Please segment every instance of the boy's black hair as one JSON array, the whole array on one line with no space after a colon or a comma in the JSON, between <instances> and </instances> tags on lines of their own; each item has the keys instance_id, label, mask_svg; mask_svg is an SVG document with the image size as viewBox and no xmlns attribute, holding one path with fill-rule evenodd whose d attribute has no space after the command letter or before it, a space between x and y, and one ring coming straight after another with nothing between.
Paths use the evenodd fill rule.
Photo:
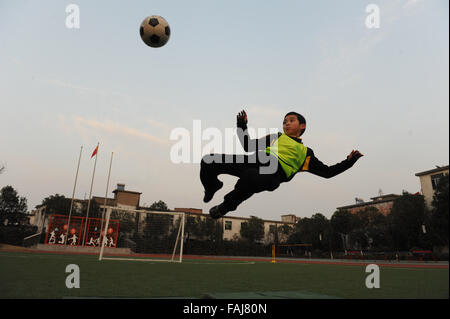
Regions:
<instances>
[{"instance_id":1,"label":"boy's black hair","mask_svg":"<svg viewBox=\"0 0 450 319\"><path fill-rule=\"evenodd\" d=\"M306 120L305 119L302 115L296 112L292 112L294 111L287 113L285 116L285 117L289 115L295 115L297 117L300 124L306 124ZM304 129L303 129L299 136L300 136L305 132L306 128Z\"/></svg>"}]
</instances>

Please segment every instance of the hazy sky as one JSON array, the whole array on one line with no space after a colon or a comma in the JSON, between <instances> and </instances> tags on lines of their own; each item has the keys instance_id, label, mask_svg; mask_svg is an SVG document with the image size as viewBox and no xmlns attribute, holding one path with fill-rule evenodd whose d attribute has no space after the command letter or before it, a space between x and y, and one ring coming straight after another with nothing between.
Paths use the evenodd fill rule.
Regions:
<instances>
[{"instance_id":1,"label":"hazy sky","mask_svg":"<svg viewBox=\"0 0 450 319\"><path fill-rule=\"evenodd\" d=\"M329 180L306 173L298 174L291 182L283 184L275 191L256 194L229 215L280 220L280 215L289 214L305 217L319 212L330 218L337 207L352 204L356 196L368 201L382 189L384 194L420 191L419 178L413 174L449 163L449 33L448 1L419 0L377 1L258 1L254 0L198 1L11 1L0 1L0 163L7 167L0 177L0 187L11 185L28 200L29 211L47 196L57 193L71 197L80 146L83 150L76 195L77 199L88 196L94 160L89 158L98 141L100 145L93 195L105 196L110 154L115 152L108 196L118 183L126 183L126 189L142 192L141 205L163 200L172 209L176 207L202 208L206 212L234 187L237 177L221 175L225 185L210 203L204 204L198 163L174 164L170 159L170 150L176 142L168 138L174 128L184 128L193 133L193 120L201 120L202 129L217 127L222 132L235 126L236 114L243 109L247 110L250 128L282 128L283 115L292 110L305 115L308 125L303 140L325 164L332 165L344 159L355 148L366 154L351 169ZM158 49L147 47L140 39L139 26L145 16L162 15L169 22L172 33L167 45ZM80 29L67 29L65 8L72 2L80 7ZM373 3L380 7L380 28L366 28L366 6Z\"/></svg>"}]
</instances>

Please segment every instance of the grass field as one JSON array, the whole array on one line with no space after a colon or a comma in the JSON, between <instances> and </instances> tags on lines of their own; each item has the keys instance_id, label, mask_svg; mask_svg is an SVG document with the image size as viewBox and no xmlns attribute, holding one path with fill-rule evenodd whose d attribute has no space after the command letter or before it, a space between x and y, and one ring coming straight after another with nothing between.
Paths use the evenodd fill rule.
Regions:
<instances>
[{"instance_id":1,"label":"grass field","mask_svg":"<svg viewBox=\"0 0 450 319\"><path fill-rule=\"evenodd\" d=\"M0 252L0 298L146 298L204 298L208 296L215 298L361 298L449 298L449 270L406 267L380 267L380 289L366 289L365 282L367 275L364 265L340 265L272 262L264 261L186 259L181 263L165 263L155 262L98 260L98 256L21 252ZM80 270L80 288L67 288L65 284L66 278L70 274L65 272L68 264L77 264Z\"/></svg>"}]
</instances>

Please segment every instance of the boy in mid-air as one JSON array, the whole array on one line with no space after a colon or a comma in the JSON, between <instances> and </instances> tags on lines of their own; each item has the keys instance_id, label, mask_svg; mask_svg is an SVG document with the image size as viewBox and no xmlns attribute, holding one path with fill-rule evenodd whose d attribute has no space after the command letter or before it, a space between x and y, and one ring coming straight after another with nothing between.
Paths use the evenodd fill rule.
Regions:
<instances>
[{"instance_id":1,"label":"boy in mid-air","mask_svg":"<svg viewBox=\"0 0 450 319\"><path fill-rule=\"evenodd\" d=\"M209 202L217 191L222 188L223 183L216 177L221 174L228 174L239 177L234 189L225 196L222 204L210 208L210 216L215 219L219 218L234 210L244 201L256 193L275 190L282 183L290 181L299 172L308 172L326 178L331 178L350 168L363 154L356 150L352 151L345 160L332 166L327 166L315 157L313 150L303 144L300 138L306 128L306 122L303 116L295 112L288 112L284 118L283 125L283 133L270 134L257 140L249 139L247 131L247 115L245 111L241 111L237 116L238 137L243 147L246 152L256 152L252 155L239 155L211 154L203 157L201 163L200 178L205 190L204 203Z\"/></svg>"}]
</instances>

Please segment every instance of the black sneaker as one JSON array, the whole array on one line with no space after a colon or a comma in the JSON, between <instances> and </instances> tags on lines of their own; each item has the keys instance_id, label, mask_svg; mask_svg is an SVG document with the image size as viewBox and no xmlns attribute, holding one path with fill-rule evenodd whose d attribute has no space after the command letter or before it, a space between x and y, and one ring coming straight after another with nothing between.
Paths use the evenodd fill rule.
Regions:
<instances>
[{"instance_id":1,"label":"black sneaker","mask_svg":"<svg viewBox=\"0 0 450 319\"><path fill-rule=\"evenodd\" d=\"M206 190L205 189L205 193L203 201L206 203L210 201L213 197L215 193L223 187L223 182L219 181L215 188L210 189Z\"/></svg>"},{"instance_id":2,"label":"black sneaker","mask_svg":"<svg viewBox=\"0 0 450 319\"><path fill-rule=\"evenodd\" d=\"M210 217L214 219L218 219L222 217L228 213L228 210L221 204L216 206L215 206L210 209L209 214L210 212Z\"/></svg>"}]
</instances>

